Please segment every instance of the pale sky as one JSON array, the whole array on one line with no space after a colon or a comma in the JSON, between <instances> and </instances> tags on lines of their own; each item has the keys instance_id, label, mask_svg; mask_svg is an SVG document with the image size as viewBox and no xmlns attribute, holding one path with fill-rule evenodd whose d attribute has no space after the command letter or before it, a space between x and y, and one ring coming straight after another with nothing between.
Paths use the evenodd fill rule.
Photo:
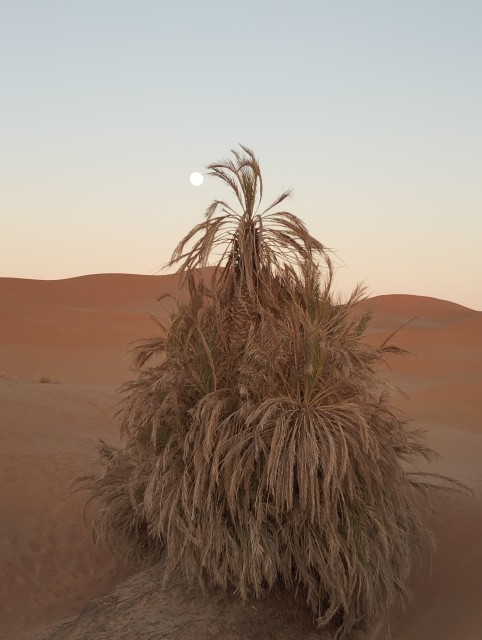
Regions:
<instances>
[{"instance_id":1,"label":"pale sky","mask_svg":"<svg viewBox=\"0 0 482 640\"><path fill-rule=\"evenodd\" d=\"M331 0L157 1L135 0L0 0L0 276L52 279L107 272L150 274L167 262L176 243L201 217L213 198L229 196L221 182L209 177L197 188L188 183L190 173L228 155L240 142L254 149L264 174L266 204L285 189L294 188L287 208L305 221L311 233L338 253L337 290L347 293L358 281L364 281L370 294L406 293L433 296L482 310L482 2L478 0Z\"/></svg>"}]
</instances>

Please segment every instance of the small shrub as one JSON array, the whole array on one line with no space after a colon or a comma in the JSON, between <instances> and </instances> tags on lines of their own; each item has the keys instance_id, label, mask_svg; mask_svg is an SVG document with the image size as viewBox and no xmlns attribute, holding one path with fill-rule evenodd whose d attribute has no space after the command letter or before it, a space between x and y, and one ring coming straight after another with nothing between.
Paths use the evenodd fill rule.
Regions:
<instances>
[{"instance_id":1,"label":"small shrub","mask_svg":"<svg viewBox=\"0 0 482 640\"><path fill-rule=\"evenodd\" d=\"M11 376L13 375L9 375L4 372L0 372L0 379L2 379L8 381L17 383L18 381L18 377L17 375Z\"/></svg>"},{"instance_id":2,"label":"small shrub","mask_svg":"<svg viewBox=\"0 0 482 640\"><path fill-rule=\"evenodd\" d=\"M59 384L59 381L51 378L49 376L45 375L41 375L38 379L37 382L43 384Z\"/></svg>"}]
</instances>

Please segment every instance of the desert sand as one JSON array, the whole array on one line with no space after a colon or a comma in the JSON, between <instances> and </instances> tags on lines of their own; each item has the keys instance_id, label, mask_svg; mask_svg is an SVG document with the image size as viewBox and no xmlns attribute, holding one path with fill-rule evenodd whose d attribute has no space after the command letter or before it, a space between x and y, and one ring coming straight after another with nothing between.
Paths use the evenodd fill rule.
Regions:
<instances>
[{"instance_id":1,"label":"desert sand","mask_svg":"<svg viewBox=\"0 0 482 640\"><path fill-rule=\"evenodd\" d=\"M279 638L283 640L323 637L313 632L301 605L292 605L281 596L243 606L234 598L217 593L201 595L187 590L179 578L166 588L160 586L158 568L117 567L108 549L95 545L82 518L83 495L68 496L73 479L96 468L96 440L118 441L113 415L118 398L117 385L133 376L127 354L129 343L157 332L147 313L166 319L171 303L155 301L161 294L179 292L178 277L105 274L55 281L43 281L1 278L0 286L0 639L27 640L37 637L56 639L161 638ZM413 420L413 426L426 429L426 442L440 453L440 458L422 469L453 476L472 487L473 496L435 497L432 524L438 543L430 576L422 566L413 579L414 601L403 611L394 609L390 626L394 640L481 640L482 628L482 313L447 301L411 295L387 295L361 303L376 312L365 339L377 344L405 321L413 319L394 339L412 355L390 357L390 366L379 373L407 395L394 394L393 402Z\"/></svg>"}]
</instances>

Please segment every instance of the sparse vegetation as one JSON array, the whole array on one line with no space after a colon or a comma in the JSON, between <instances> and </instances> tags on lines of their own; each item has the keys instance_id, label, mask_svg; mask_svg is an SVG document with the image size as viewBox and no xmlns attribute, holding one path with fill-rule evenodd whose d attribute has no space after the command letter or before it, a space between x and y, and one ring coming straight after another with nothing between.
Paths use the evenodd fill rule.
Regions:
<instances>
[{"instance_id":1,"label":"sparse vegetation","mask_svg":"<svg viewBox=\"0 0 482 640\"><path fill-rule=\"evenodd\" d=\"M18 381L18 376L16 375L10 375L4 372L0 372L0 380L4 380L17 383Z\"/></svg>"},{"instance_id":2,"label":"sparse vegetation","mask_svg":"<svg viewBox=\"0 0 482 640\"><path fill-rule=\"evenodd\" d=\"M53 379L49 376L45 375L40 375L37 381L38 383L47 384L59 384L59 382L58 381Z\"/></svg>"},{"instance_id":3,"label":"sparse vegetation","mask_svg":"<svg viewBox=\"0 0 482 640\"><path fill-rule=\"evenodd\" d=\"M389 343L376 348L364 344L363 335L370 316L357 313L356 303L364 296L360 287L344 302L335 298L332 289L333 272L328 250L310 234L299 218L278 208L289 195L286 191L269 207L258 214L263 186L259 165L252 151L244 147L232 159L212 164L208 169L232 188L241 210L217 199L207 210L205 218L177 246L169 266L179 265L190 296L178 305L167 326L159 326L159 336L141 342L134 353L139 375L123 387L124 397L119 413L123 446L119 449L100 443L102 469L99 475L80 479L81 485L89 490L95 536L108 542L118 557L151 562L166 554L168 573L179 567L190 584L234 590L244 599L259 598L278 585L303 593L318 626L330 629L336 638L349 638L356 629L377 629L393 603L408 596L408 579L416 554L428 552L433 542L424 520L423 499L445 479L409 471L405 462L434 455L390 405L389 389L376 372L386 353L401 351ZM213 260L218 264L209 288L195 270Z\"/></svg>"}]
</instances>

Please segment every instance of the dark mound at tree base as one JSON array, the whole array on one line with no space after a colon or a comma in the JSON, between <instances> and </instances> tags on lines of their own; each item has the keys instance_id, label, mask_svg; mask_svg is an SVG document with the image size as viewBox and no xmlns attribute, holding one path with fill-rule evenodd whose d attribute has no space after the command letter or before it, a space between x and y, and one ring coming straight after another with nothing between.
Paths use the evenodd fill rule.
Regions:
<instances>
[{"instance_id":1,"label":"dark mound at tree base","mask_svg":"<svg viewBox=\"0 0 482 640\"><path fill-rule=\"evenodd\" d=\"M242 604L238 597L215 591L204 594L196 590L190 590L179 575L173 576L166 587L162 586L163 565L156 565L130 577L104 596L93 600L87 604L76 618L38 637L37 640L159 640L166 638L180 640L324 640L325 634L314 631L311 613L301 600L295 600L292 594L280 591L271 592L265 599Z\"/></svg>"}]
</instances>

